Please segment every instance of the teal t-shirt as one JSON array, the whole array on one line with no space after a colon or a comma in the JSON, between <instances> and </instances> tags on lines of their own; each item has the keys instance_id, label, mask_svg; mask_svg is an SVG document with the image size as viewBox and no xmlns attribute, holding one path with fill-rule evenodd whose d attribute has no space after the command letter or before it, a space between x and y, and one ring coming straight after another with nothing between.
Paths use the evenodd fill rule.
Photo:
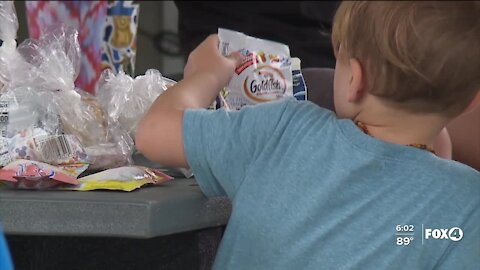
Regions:
<instances>
[{"instance_id":1,"label":"teal t-shirt","mask_svg":"<svg viewBox=\"0 0 480 270\"><path fill-rule=\"evenodd\" d=\"M186 157L203 192L208 196L228 196L232 202L232 212L214 264L215 269L473 269L478 270L480 265L480 172L457 162L444 160L425 150L381 141L365 134L349 119L338 120L334 113L310 103L288 100L247 107L235 112L198 110L187 110L184 115L183 134Z\"/></svg>"}]
</instances>

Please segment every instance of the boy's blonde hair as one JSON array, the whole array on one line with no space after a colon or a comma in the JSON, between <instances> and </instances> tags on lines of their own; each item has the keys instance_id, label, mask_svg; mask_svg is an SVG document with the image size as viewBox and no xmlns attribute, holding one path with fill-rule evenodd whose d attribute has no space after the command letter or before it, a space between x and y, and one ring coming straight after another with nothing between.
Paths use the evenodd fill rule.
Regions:
<instances>
[{"instance_id":1,"label":"boy's blonde hair","mask_svg":"<svg viewBox=\"0 0 480 270\"><path fill-rule=\"evenodd\" d=\"M480 6L479 2L407 1L352 1L342 3L336 13L333 25L332 41L336 56L343 62L351 58L355 58L360 61L366 73L366 86L369 93L389 101L408 111L427 113L441 113L451 117L459 114L466 108L480 88Z\"/></svg>"}]
</instances>

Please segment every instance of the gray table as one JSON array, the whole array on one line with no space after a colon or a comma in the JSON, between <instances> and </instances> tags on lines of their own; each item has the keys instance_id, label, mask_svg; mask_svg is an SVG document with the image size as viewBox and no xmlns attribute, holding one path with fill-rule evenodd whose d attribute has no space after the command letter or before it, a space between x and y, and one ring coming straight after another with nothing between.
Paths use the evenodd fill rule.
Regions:
<instances>
[{"instance_id":1,"label":"gray table","mask_svg":"<svg viewBox=\"0 0 480 270\"><path fill-rule=\"evenodd\" d=\"M226 224L230 213L230 203L224 198L207 199L201 192L194 179L174 179L168 183L158 186L145 187L132 192L110 191L90 191L86 192L70 191L54 191L0 190L0 217L5 233L10 234L33 235L75 236L91 236L141 238L148 238L213 227L220 226Z\"/></svg>"},{"instance_id":2,"label":"gray table","mask_svg":"<svg viewBox=\"0 0 480 270\"><path fill-rule=\"evenodd\" d=\"M88 269L145 269L173 269L210 269L231 210L231 205L227 198L205 198L194 179L185 179L174 170L168 174L177 177L170 182L157 186L143 187L132 192L112 191L36 191L0 189L0 222L6 234L17 270ZM162 168L137 153L133 156L136 164L154 168Z\"/></svg>"},{"instance_id":3,"label":"gray table","mask_svg":"<svg viewBox=\"0 0 480 270\"><path fill-rule=\"evenodd\" d=\"M166 269L198 269L203 270L210 269L232 207L226 198L207 199L201 192L194 179L177 178L160 186L149 186L131 192L111 191L50 191L0 190L0 220L6 234L17 270L88 269Z\"/></svg>"}]
</instances>

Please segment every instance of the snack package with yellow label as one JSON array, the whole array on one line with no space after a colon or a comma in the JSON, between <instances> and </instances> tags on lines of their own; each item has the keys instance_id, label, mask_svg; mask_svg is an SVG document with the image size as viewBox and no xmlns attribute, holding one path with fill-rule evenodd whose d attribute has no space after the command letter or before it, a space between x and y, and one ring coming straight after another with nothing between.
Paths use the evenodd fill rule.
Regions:
<instances>
[{"instance_id":1,"label":"snack package with yellow label","mask_svg":"<svg viewBox=\"0 0 480 270\"><path fill-rule=\"evenodd\" d=\"M247 105L254 105L260 103L272 101L293 96L292 75L291 59L290 54L289 47L284 44L267 40L252 37L240 32L219 28L218 33L220 42L219 49L222 54L226 56L234 52L240 52L243 57L242 63L236 67L234 75L226 88L219 95L218 102L220 106L230 110L238 110Z\"/></svg>"},{"instance_id":2,"label":"snack package with yellow label","mask_svg":"<svg viewBox=\"0 0 480 270\"><path fill-rule=\"evenodd\" d=\"M80 184L76 186L65 186L60 189L67 190L85 191L96 190L110 190L131 191L148 184L158 185L173 179L172 177L159 170L138 166L126 166L107 170L80 178L78 180Z\"/></svg>"}]
</instances>

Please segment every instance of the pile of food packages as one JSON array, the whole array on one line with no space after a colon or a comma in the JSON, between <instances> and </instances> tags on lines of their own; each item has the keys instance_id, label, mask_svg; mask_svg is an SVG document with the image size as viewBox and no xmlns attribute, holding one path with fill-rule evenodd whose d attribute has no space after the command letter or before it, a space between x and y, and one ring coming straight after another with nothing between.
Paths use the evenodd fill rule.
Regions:
<instances>
[{"instance_id":1,"label":"pile of food packages","mask_svg":"<svg viewBox=\"0 0 480 270\"><path fill-rule=\"evenodd\" d=\"M138 123L157 97L175 83L161 74L158 70L148 70L145 74L133 78L123 72L115 73L107 69L101 76L95 96L75 87L74 82L78 74L81 60L77 29L62 25L45 30L39 39L27 39L17 46L15 38L18 30L18 22L12 1L1 1L0 9L0 182L9 188L34 189L84 190L106 189L130 191L148 184L160 184L172 179L163 169L153 169L135 165L132 159L135 149L133 140ZM221 93L212 108L239 109L244 106L275 100L290 96L302 100L306 99L306 89L302 78L298 76L299 64L291 60L288 46L274 42L256 39L234 31L219 29L220 44L219 49L225 56L233 51L241 51L245 60L236 70L236 74L230 83ZM191 177L191 171L174 167L186 177ZM292 61L297 67L292 70Z\"/></svg>"},{"instance_id":2,"label":"pile of food packages","mask_svg":"<svg viewBox=\"0 0 480 270\"><path fill-rule=\"evenodd\" d=\"M144 75L134 78L122 72L115 75L108 69L102 75L99 82L98 96L94 96L75 87L74 81L78 75L81 60L77 29L59 25L45 30L39 39L27 39L17 46L16 41L18 22L13 2L4 0L0 4L0 176L0 181L6 187L25 189L58 189L81 190L106 189L131 190L147 184L160 184L173 178L162 171L134 165L132 158L134 147L133 137L137 123L156 98L175 82L164 78L157 70L150 70Z\"/></svg>"}]
</instances>

